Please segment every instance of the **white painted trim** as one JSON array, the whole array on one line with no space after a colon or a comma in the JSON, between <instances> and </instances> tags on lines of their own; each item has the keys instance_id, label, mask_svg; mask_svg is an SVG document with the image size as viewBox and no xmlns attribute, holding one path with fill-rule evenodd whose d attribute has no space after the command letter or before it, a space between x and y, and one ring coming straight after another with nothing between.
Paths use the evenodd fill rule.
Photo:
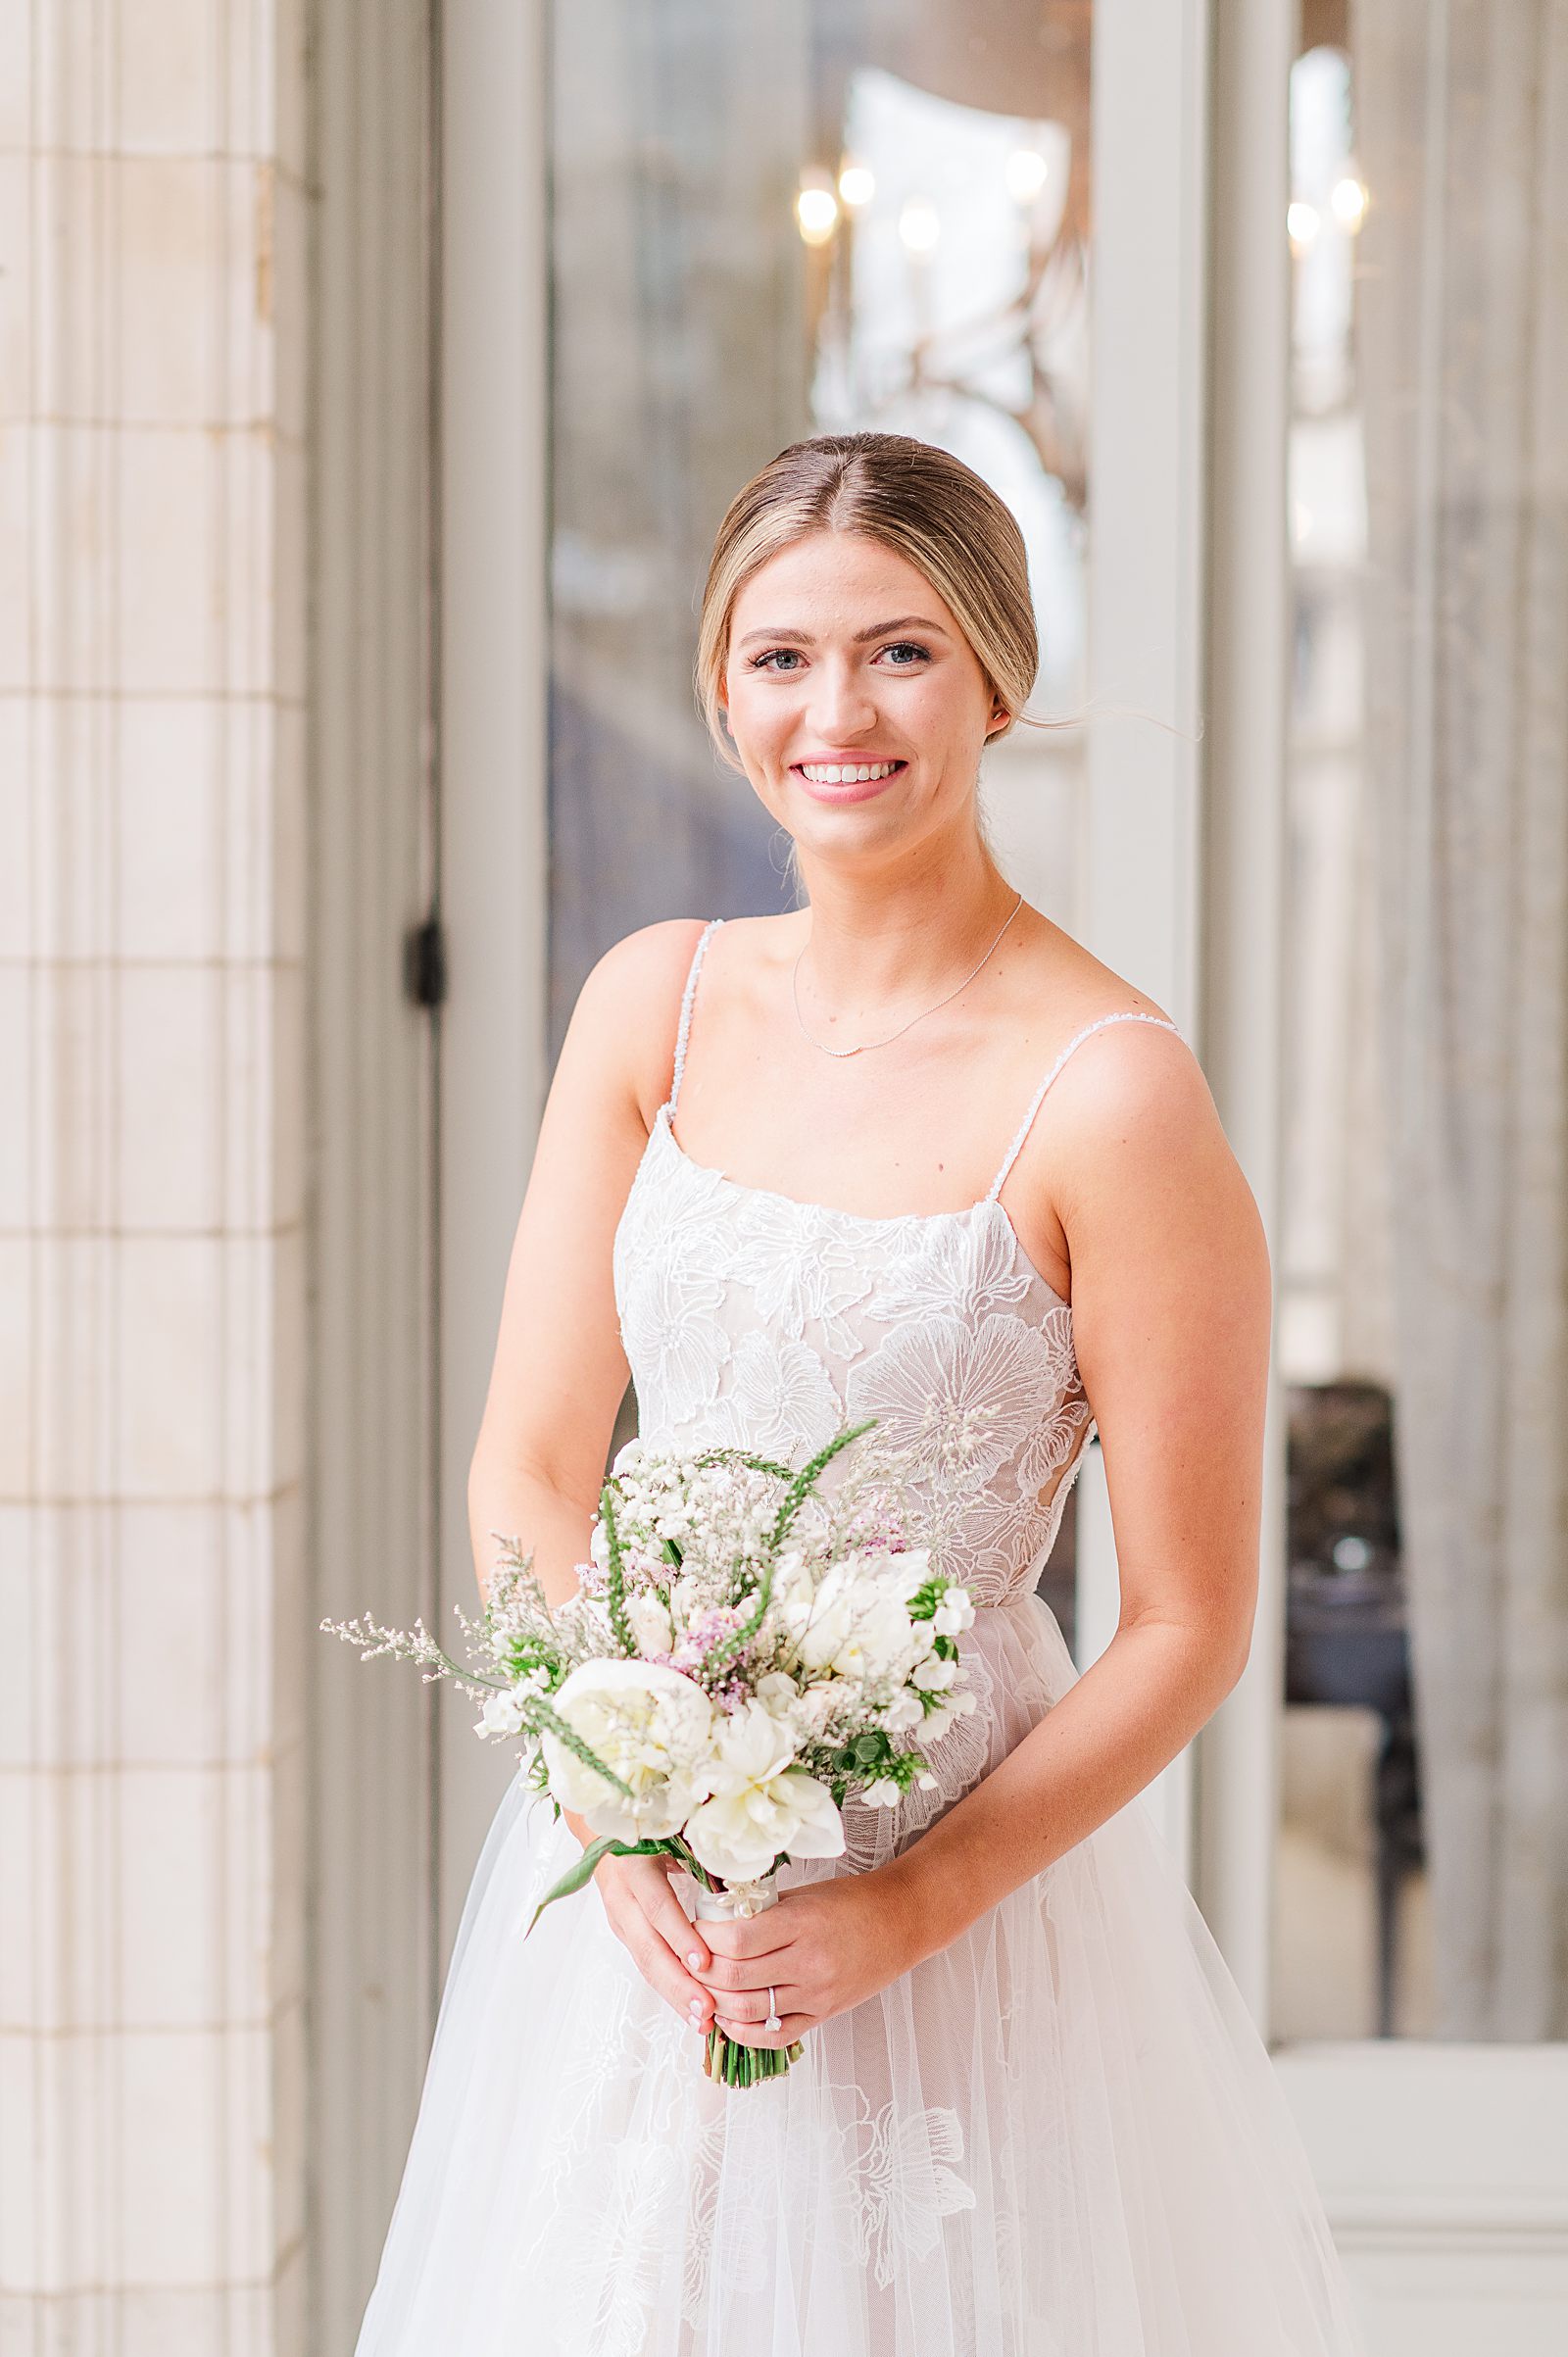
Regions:
<instances>
[{"instance_id":1,"label":"white painted trim","mask_svg":"<svg viewBox=\"0 0 1568 2357\"><path fill-rule=\"evenodd\" d=\"M441 15L443 97L441 398L442 423L442 768L441 899L451 951L451 989L441 1027L441 1612L477 1600L466 1520L467 1476L495 1347L506 1267L547 1089L548 667L547 531L548 409L547 94L545 10L533 0L444 0ZM470 1712L449 1694L441 1718L440 1954L449 1952L480 1840L513 1762L473 1738Z\"/></svg>"},{"instance_id":2,"label":"white painted trim","mask_svg":"<svg viewBox=\"0 0 1568 2357\"><path fill-rule=\"evenodd\" d=\"M1205 250L1204 155L1208 69L1208 0L1181 0L1155 11L1136 0L1098 0L1093 19L1093 246L1088 623L1092 706L1131 708L1094 719L1089 732L1085 943L1096 955L1161 1003L1200 1052L1198 984L1201 620ZM1096 1514L1094 1487L1080 1504L1079 1611L1087 1630L1113 1625L1118 1588L1108 1512ZM1150 1797L1185 1872L1191 1871L1192 1747L1160 1777ZM1104 1484L1098 1454L1080 1479Z\"/></svg>"},{"instance_id":3,"label":"white painted trim","mask_svg":"<svg viewBox=\"0 0 1568 2357\"><path fill-rule=\"evenodd\" d=\"M1289 404L1290 277L1284 221L1289 185L1289 75L1298 41L1293 0L1214 0L1213 195L1207 816L1203 979L1204 1068L1272 1237L1280 1221L1281 1056L1290 603L1286 475ZM1273 2054L1379 2357L1453 2357L1481 2346L1506 2357L1543 2357L1561 2348L1568 2315L1568 2046L1512 2047L1372 2039L1291 2044ZM1248 1674L1200 1738L1198 1897L1262 2030L1268 2035L1271 1923L1278 1827L1285 1563L1285 1429L1277 1382L1267 1439L1260 1607Z\"/></svg>"},{"instance_id":4,"label":"white painted trim","mask_svg":"<svg viewBox=\"0 0 1568 2357\"><path fill-rule=\"evenodd\" d=\"M1283 2050L1274 2058L1282 2085L1308 2143L1337 2238L1370 2249L1452 2247L1456 2239L1489 2252L1514 2248L1568 2257L1568 2044L1515 2047L1397 2040L1305 2042Z\"/></svg>"},{"instance_id":5,"label":"white painted trim","mask_svg":"<svg viewBox=\"0 0 1568 2357\"><path fill-rule=\"evenodd\" d=\"M436 1995L430 1922L435 1841L435 1697L413 1677L327 1641L316 1621L368 1612L396 1627L432 1611L435 1580L435 1047L430 1016L406 1003L400 975L404 931L426 913L433 886L432 212L434 185L431 17L424 0L312 11L309 186L311 190L309 800L310 1040L310 1595L305 1598L310 1730L308 2338L284 2335L288 2346L327 2351L349 2346L373 2274L419 2096Z\"/></svg>"},{"instance_id":6,"label":"white painted trim","mask_svg":"<svg viewBox=\"0 0 1568 2357\"><path fill-rule=\"evenodd\" d=\"M1289 612L1286 477L1290 384L1290 272L1284 224L1289 186L1289 79L1297 27L1294 0L1216 0L1211 169L1210 403L1208 445L1207 697L1202 1024L1205 1075L1271 1239L1279 1230L1281 982L1283 948ZM1210 1926L1260 2026L1266 2034L1284 1644L1285 1438L1278 1380L1272 1384L1266 1434L1259 1597L1249 1669L1199 1740L1198 1892Z\"/></svg>"}]
</instances>

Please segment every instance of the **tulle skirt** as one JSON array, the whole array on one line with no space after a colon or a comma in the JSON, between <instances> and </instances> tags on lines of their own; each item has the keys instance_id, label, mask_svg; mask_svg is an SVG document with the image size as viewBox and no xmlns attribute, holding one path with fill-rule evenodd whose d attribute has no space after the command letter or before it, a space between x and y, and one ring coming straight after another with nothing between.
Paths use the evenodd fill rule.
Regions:
<instances>
[{"instance_id":1,"label":"tulle skirt","mask_svg":"<svg viewBox=\"0 0 1568 2357\"><path fill-rule=\"evenodd\" d=\"M804 2053L784 2078L733 2092L704 2077L701 2039L648 1986L612 1933L594 1888L553 1905L523 1941L533 1905L578 1852L574 1837L519 1776L504 1796L475 1870L447 1981L417 2124L356 2357L1361 2357L1352 2305L1292 2116L1243 1998L1141 1799L905 1976L807 2036ZM939 1807L990 1770L1077 1677L1051 1610L1029 1596L980 1612L966 1645L983 1707L949 1733ZM782 1869L780 1887L864 1866L920 1831L900 1812L850 1809L851 1855Z\"/></svg>"}]
</instances>

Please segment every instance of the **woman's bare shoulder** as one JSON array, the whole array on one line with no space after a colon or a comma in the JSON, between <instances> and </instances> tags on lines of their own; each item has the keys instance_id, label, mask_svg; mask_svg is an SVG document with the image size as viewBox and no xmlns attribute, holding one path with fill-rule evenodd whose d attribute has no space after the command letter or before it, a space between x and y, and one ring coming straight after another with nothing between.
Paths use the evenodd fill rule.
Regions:
<instances>
[{"instance_id":1,"label":"woman's bare shoulder","mask_svg":"<svg viewBox=\"0 0 1568 2357\"><path fill-rule=\"evenodd\" d=\"M599 956L580 986L561 1055L593 1064L601 1073L618 1075L648 1113L667 1095L682 991L708 918L674 917L655 921L623 935Z\"/></svg>"},{"instance_id":2,"label":"woman's bare shoulder","mask_svg":"<svg viewBox=\"0 0 1568 2357\"><path fill-rule=\"evenodd\" d=\"M1108 1015L1141 1014L1168 1024L1173 1021L1166 1007L1057 926L1052 923L1038 945L1041 973L1054 1016L1054 1025L1062 1045L1086 1025Z\"/></svg>"}]
</instances>

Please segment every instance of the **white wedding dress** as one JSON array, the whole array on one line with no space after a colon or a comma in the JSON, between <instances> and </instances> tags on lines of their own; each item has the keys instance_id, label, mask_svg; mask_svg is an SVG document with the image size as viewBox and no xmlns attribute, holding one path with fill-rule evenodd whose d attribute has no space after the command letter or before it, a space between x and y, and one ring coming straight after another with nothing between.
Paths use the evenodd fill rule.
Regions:
<instances>
[{"instance_id":1,"label":"white wedding dress","mask_svg":"<svg viewBox=\"0 0 1568 2357\"><path fill-rule=\"evenodd\" d=\"M524 1942L531 1907L579 1850L519 1774L504 1798L479 1859L456 1944L418 2120L357 2357L1350 2357L1361 2348L1347 2288L1292 2117L1243 1999L1140 1798L912 1971L812 2033L786 2077L733 2092L704 2078L701 2040L644 1982L590 1889L550 1908ZM940 1785L892 1810L848 1806L845 1857L784 1868L781 1885L872 1867L986 1774L1069 1689L1077 1674L1055 1618L1035 1593L1092 1420L1074 1358L1071 1311L1026 1257L998 1193L1055 1072L1097 1023L1070 1041L1041 1085L988 1195L960 1212L868 1218L744 1185L689 1159L672 1131L697 979L715 919L698 941L683 997L671 1095L658 1116L614 1239L614 1288L645 1436L681 1443L736 1442L799 1462L851 1415L925 1452L928 1496L956 1528L957 1568L982 1608L962 1645L982 1705L931 1747Z\"/></svg>"}]
</instances>

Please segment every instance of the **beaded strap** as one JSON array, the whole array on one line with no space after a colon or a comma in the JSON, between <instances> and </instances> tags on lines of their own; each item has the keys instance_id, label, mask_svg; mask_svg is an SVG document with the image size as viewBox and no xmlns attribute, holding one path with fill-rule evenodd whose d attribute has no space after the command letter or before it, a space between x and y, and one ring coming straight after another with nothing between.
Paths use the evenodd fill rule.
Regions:
<instances>
[{"instance_id":1,"label":"beaded strap","mask_svg":"<svg viewBox=\"0 0 1568 2357\"><path fill-rule=\"evenodd\" d=\"M666 1107L669 1117L673 1117L685 1061L693 1005L700 966L709 942L713 932L725 921L722 917L709 920L697 943L684 988L675 1049L672 1085Z\"/></svg>"},{"instance_id":2,"label":"beaded strap","mask_svg":"<svg viewBox=\"0 0 1568 2357\"><path fill-rule=\"evenodd\" d=\"M1142 1010L1119 1010L1097 1018L1082 1028L1066 1043L1039 1087L988 1193L986 1201L995 1201L1026 1137L1046 1094L1068 1058L1080 1044L1094 1033L1111 1023L1127 1020L1145 1021L1180 1034L1178 1025L1166 1018Z\"/></svg>"}]
</instances>

